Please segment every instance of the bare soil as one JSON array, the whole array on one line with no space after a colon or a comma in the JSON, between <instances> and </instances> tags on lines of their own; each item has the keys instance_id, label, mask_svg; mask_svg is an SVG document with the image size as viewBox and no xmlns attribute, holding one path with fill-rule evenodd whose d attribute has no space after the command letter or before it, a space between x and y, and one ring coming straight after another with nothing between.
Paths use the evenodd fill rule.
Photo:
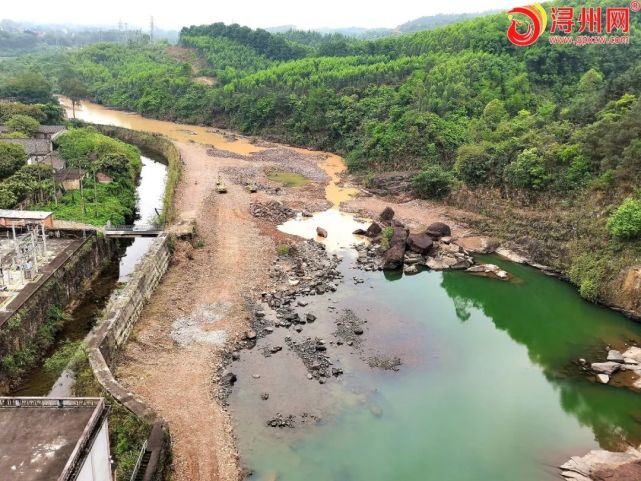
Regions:
<instances>
[{"instance_id":1,"label":"bare soil","mask_svg":"<svg viewBox=\"0 0 641 481\"><path fill-rule=\"evenodd\" d=\"M196 143L178 143L184 162L184 171L176 196L177 225L195 224L197 235L193 245L186 241L178 242L172 264L160 285L146 306L117 369L117 377L130 389L145 400L168 421L173 441L174 466L173 481L237 480L241 476L234 444L231 419L216 397L215 376L227 347L234 345L250 327L246 301L254 297L270 283L268 271L276 254L274 237L280 243L288 237L277 232L267 221L254 218L250 213L250 202L266 202L273 199L294 203L303 208L307 200L313 205L322 201L322 188L282 189L277 197L265 192L251 194L242 186L230 181L223 172L229 168L254 170L266 167L263 159L216 157L207 154L207 147ZM214 188L220 174L229 189L227 194L217 194Z\"/></svg>"}]
</instances>

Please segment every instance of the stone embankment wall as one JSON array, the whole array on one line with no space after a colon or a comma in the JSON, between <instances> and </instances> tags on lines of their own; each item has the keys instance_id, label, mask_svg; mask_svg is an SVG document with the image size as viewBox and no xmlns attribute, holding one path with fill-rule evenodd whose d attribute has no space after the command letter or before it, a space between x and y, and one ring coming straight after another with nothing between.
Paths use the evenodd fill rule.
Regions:
<instances>
[{"instance_id":1,"label":"stone embankment wall","mask_svg":"<svg viewBox=\"0 0 641 481\"><path fill-rule=\"evenodd\" d=\"M105 309L103 318L88 337L88 358L95 377L102 387L115 399L139 418L154 425L147 446L149 462L144 468L144 480L162 479L162 473L170 457L168 430L163 420L148 406L123 387L113 376L111 366L117 352L126 342L133 327L139 318L145 303L150 297L168 268L170 257L170 239L167 234L163 234L154 241L145 255L138 263L124 288L113 293Z\"/></svg>"}]
</instances>

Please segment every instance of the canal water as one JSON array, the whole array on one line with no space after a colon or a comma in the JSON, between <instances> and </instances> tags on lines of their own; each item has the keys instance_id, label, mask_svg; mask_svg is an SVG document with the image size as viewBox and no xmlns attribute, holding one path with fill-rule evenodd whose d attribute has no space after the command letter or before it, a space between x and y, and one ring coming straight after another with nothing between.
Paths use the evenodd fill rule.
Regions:
<instances>
[{"instance_id":1,"label":"canal water","mask_svg":"<svg viewBox=\"0 0 641 481\"><path fill-rule=\"evenodd\" d=\"M579 373L577 358L604 359L606 346L623 349L627 343L641 344L641 326L613 312L583 301L571 286L526 266L490 259L512 274L512 283L456 272L425 272L412 276L355 270L355 254L348 244L359 240L350 234L360 222L336 207L352 194L337 186L338 175L344 167L339 156L328 159L326 169L332 180L326 192L334 207L309 219L293 220L280 229L312 239L318 224L328 229L327 249L343 258L340 267L345 279L335 294L307 298L308 306L297 308L300 313L313 312L319 319L299 333L281 328L259 341L253 350L241 352L241 359L231 366L239 378L229 399L242 463L254 473L250 479L265 481L392 481L549 481L559 479L558 465L574 455L581 455L594 448L617 450L641 443L641 396L623 389L599 384ZM84 120L161 133L181 142L191 140L242 153L256 148L247 142L232 142L212 129L157 121L84 103L76 114ZM329 342L328 354L346 374L324 385L308 379L303 364L288 348L266 359L263 348L286 343L286 336L295 341L317 336ZM348 313L366 321L361 347L335 344L335 322ZM267 427L265 420L278 414L295 416L297 429ZM394 366L397 370L380 369L381 365Z\"/></svg>"}]
</instances>

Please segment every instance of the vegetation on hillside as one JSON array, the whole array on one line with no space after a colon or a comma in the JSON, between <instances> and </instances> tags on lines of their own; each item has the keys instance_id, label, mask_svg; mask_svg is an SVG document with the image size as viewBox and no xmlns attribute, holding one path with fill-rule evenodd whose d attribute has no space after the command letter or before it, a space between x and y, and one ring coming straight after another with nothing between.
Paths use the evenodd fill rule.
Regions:
<instances>
[{"instance_id":1,"label":"vegetation on hillside","mask_svg":"<svg viewBox=\"0 0 641 481\"><path fill-rule=\"evenodd\" d=\"M135 211L135 183L141 168L140 154L137 148L101 134L93 128L76 128L65 133L57 139L59 153L65 160L67 168L80 169L85 173L80 190L72 190L64 191L62 197L43 203L35 204L33 208L53 211L56 218L71 220L97 225L104 225L109 221L115 224L125 224ZM98 172L106 174L113 180L106 185L97 181Z\"/></svg>"},{"instance_id":2,"label":"vegetation on hillside","mask_svg":"<svg viewBox=\"0 0 641 481\"><path fill-rule=\"evenodd\" d=\"M280 34L221 24L184 28L181 33L181 45L194 49L216 82L212 87L194 82L191 66L168 55L164 44L96 45L56 58L47 71L47 81L57 88L63 71L82 79L92 100L156 117L195 123L213 123L296 144L344 153L351 171L423 170L414 183L418 196L441 197L461 192L488 192L514 203L514 208L555 200L585 211L584 216L602 215L591 235L618 243L634 260L638 238L635 215L627 215L624 232L616 227L621 213L631 212L628 197L633 196L641 180L641 16L632 14L629 45L550 45L545 32L534 46L517 48L506 39L508 16L500 13L414 34L368 41L334 35L295 32ZM15 85L11 78L38 70L32 61L25 59L11 64L4 84ZM612 0L606 0L601 7L621 6ZM574 2L577 12L583 4Z\"/></svg>"}]
</instances>

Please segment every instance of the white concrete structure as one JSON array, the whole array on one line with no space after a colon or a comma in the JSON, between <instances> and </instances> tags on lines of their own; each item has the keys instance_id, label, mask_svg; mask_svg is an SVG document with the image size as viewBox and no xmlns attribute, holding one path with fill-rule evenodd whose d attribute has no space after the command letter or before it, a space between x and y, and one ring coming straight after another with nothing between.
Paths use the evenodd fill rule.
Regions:
<instances>
[{"instance_id":1,"label":"white concrete structure","mask_svg":"<svg viewBox=\"0 0 641 481\"><path fill-rule=\"evenodd\" d=\"M0 397L0 480L5 481L112 481L107 420L107 408L103 398L66 398L62 399L17 397L13 398Z\"/></svg>"}]
</instances>

